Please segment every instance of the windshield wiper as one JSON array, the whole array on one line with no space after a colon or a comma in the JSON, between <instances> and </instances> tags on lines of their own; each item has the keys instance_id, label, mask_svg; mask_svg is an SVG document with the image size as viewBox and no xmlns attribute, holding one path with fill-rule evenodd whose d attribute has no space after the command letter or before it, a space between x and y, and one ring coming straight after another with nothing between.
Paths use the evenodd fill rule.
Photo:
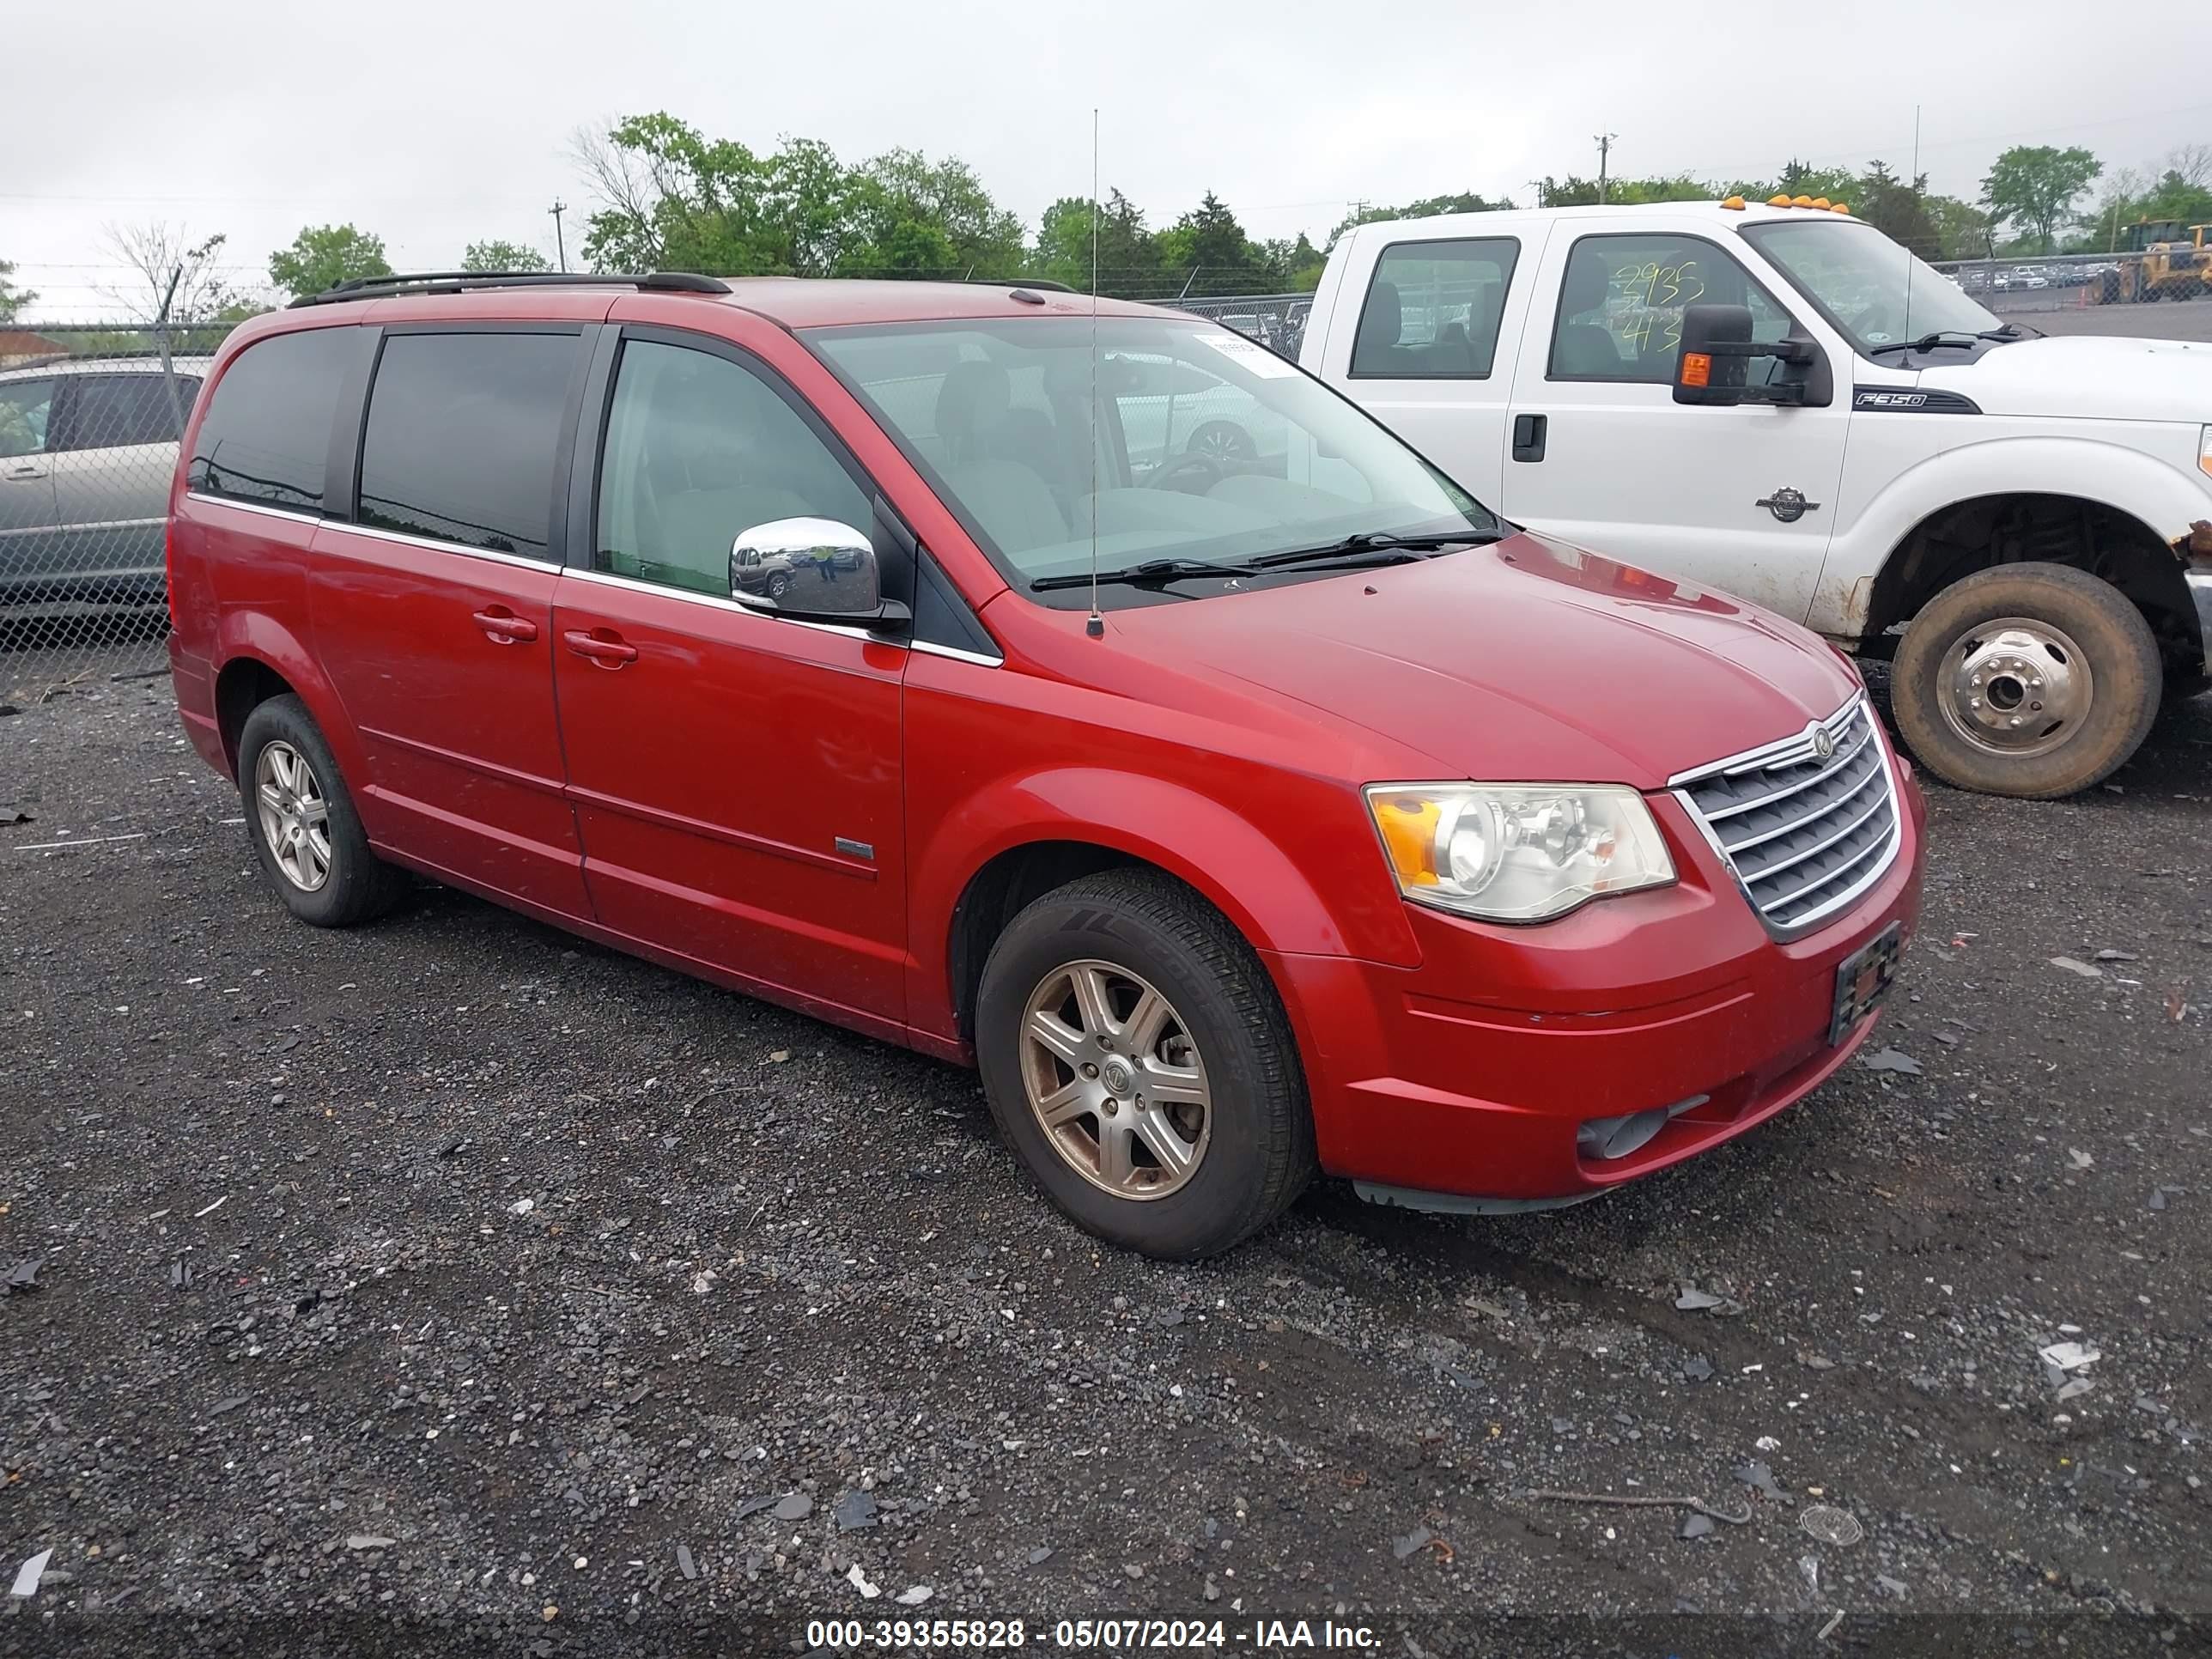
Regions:
<instances>
[{"instance_id":1,"label":"windshield wiper","mask_svg":"<svg viewBox=\"0 0 2212 1659\"><path fill-rule=\"evenodd\" d=\"M1463 532L1407 535L1375 532L1357 532L1329 544L1267 555L1252 561L1254 567L1265 570L1331 562L1351 567L1362 563L1397 562L1452 547L1489 544L1504 538L1510 532L1504 530L1471 530Z\"/></svg>"},{"instance_id":2,"label":"windshield wiper","mask_svg":"<svg viewBox=\"0 0 2212 1659\"><path fill-rule=\"evenodd\" d=\"M1258 574L1257 566L1182 558L1157 558L1125 568L1100 571L1095 576L1087 570L1034 579L1028 585L1031 591L1048 591L1086 586L1092 583L1130 585L1194 578L1239 576Z\"/></svg>"},{"instance_id":3,"label":"windshield wiper","mask_svg":"<svg viewBox=\"0 0 2212 1659\"><path fill-rule=\"evenodd\" d=\"M1911 341L1887 342L1869 348L1869 355L1873 356L1890 352L1923 352L1945 346L1970 349L1975 342L1982 338L1998 337L1995 335L1978 334L1959 330L1945 330L1934 331Z\"/></svg>"}]
</instances>

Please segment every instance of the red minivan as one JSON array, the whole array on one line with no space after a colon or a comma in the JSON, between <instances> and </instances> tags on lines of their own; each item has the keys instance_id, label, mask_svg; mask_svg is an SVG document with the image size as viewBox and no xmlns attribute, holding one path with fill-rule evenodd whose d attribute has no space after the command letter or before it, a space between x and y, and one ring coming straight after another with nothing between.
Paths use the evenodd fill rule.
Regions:
<instances>
[{"instance_id":1,"label":"red minivan","mask_svg":"<svg viewBox=\"0 0 2212 1659\"><path fill-rule=\"evenodd\" d=\"M338 927L376 915L411 871L690 974L979 1069L998 1124L1052 1198L1096 1234L1165 1257L1223 1250L1278 1215L1318 1168L1381 1202L1480 1213L1567 1202L1653 1172L1751 1127L1820 1085L1865 1038L1917 912L1923 807L1851 666L1818 639L1770 614L1516 531L1319 381L1239 335L1181 313L1008 286L656 276L417 278L359 283L240 327L221 350L184 444L168 526L174 685L196 747L241 787L250 835L276 891L302 921Z\"/></svg>"}]
</instances>

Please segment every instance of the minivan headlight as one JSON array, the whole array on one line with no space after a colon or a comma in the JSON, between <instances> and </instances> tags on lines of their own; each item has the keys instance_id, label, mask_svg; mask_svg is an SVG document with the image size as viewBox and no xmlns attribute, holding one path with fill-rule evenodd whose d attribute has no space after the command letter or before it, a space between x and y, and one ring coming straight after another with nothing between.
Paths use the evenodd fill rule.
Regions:
<instances>
[{"instance_id":1,"label":"minivan headlight","mask_svg":"<svg viewBox=\"0 0 2212 1659\"><path fill-rule=\"evenodd\" d=\"M2201 428L2200 438L2199 465L2201 470L2208 475L2212 475L2212 425L2206 425Z\"/></svg>"},{"instance_id":2,"label":"minivan headlight","mask_svg":"<svg viewBox=\"0 0 2212 1659\"><path fill-rule=\"evenodd\" d=\"M1676 878L1670 857L1645 801L1633 788L1604 785L1431 783L1369 785L1364 795L1401 893L1409 900L1464 915L1499 921L1533 922L1562 915L1594 898L1671 883Z\"/></svg>"}]
</instances>

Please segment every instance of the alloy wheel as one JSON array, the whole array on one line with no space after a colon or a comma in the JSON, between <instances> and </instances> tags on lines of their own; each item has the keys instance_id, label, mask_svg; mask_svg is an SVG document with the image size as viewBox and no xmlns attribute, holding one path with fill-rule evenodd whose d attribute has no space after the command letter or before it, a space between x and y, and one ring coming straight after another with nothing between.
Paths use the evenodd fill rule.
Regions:
<instances>
[{"instance_id":1,"label":"alloy wheel","mask_svg":"<svg viewBox=\"0 0 2212 1659\"><path fill-rule=\"evenodd\" d=\"M311 765L295 748L279 738L264 744L255 763L255 802L262 836L280 872L295 887L307 893L320 890L329 878L332 860L328 820L329 805Z\"/></svg>"},{"instance_id":2,"label":"alloy wheel","mask_svg":"<svg viewBox=\"0 0 2212 1659\"><path fill-rule=\"evenodd\" d=\"M1148 1201L1178 1191L1194 1176L1208 1150L1212 1119L1209 1084L1194 1039L1170 1002L1157 988L1124 967L1097 959L1065 963L1044 975L1029 998L1021 1024L1021 1075L1030 1109L1059 1156L1087 1181L1117 1197Z\"/></svg>"}]
</instances>

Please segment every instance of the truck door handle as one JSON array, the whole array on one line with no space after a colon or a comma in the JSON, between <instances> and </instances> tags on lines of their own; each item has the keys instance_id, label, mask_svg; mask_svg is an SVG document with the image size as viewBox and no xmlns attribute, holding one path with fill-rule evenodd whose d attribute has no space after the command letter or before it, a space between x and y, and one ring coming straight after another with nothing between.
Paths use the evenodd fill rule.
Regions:
<instances>
[{"instance_id":1,"label":"truck door handle","mask_svg":"<svg viewBox=\"0 0 2212 1659\"><path fill-rule=\"evenodd\" d=\"M637 648L623 641L611 630L603 629L591 631L568 630L563 634L564 641L573 653L609 670L616 670L637 659Z\"/></svg>"},{"instance_id":2,"label":"truck door handle","mask_svg":"<svg viewBox=\"0 0 2212 1659\"><path fill-rule=\"evenodd\" d=\"M1516 462L1540 462L1544 460L1549 417L1542 414L1522 414L1514 416L1510 458Z\"/></svg>"},{"instance_id":3,"label":"truck door handle","mask_svg":"<svg viewBox=\"0 0 2212 1659\"><path fill-rule=\"evenodd\" d=\"M16 462L10 465L5 476L10 479L27 481L42 479L48 476L46 469L35 462Z\"/></svg>"},{"instance_id":4,"label":"truck door handle","mask_svg":"<svg viewBox=\"0 0 2212 1659\"><path fill-rule=\"evenodd\" d=\"M494 643L503 645L535 641L539 630L535 623L516 616L503 607L495 606L473 612L473 621Z\"/></svg>"}]
</instances>

